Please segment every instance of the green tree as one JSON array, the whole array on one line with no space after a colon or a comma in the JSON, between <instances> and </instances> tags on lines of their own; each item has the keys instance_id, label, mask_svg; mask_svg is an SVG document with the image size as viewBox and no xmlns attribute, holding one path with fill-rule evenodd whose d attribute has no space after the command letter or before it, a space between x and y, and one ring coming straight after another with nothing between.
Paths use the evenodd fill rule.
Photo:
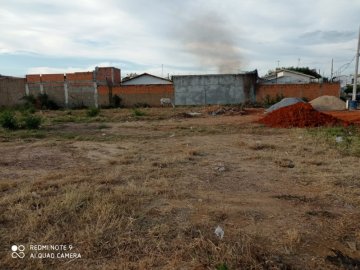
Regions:
<instances>
[{"instance_id":1,"label":"green tree","mask_svg":"<svg viewBox=\"0 0 360 270\"><path fill-rule=\"evenodd\" d=\"M284 67L278 68L275 70L270 70L268 71L268 75L276 73L275 72L275 71L284 69L294 71L308 75L312 76L316 78L322 78L322 76L321 75L317 73L316 69L311 69L308 67L296 67L290 66L292 67Z\"/></svg>"}]
</instances>

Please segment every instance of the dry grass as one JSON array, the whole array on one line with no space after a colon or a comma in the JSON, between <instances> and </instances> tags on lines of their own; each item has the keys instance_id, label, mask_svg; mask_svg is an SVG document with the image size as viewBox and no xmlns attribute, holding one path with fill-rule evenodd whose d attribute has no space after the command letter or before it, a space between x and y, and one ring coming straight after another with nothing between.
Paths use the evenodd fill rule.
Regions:
<instances>
[{"instance_id":1,"label":"dry grass","mask_svg":"<svg viewBox=\"0 0 360 270\"><path fill-rule=\"evenodd\" d=\"M173 118L173 110L145 109L144 119L127 121L131 114L128 110L102 110L99 118L107 121L100 130L98 123L52 124L59 115L49 112L48 127L43 131L47 139L31 138L22 139L18 134L10 134L7 140L0 143L2 158L0 165L0 238L3 247L0 251L0 266L5 269L307 269L334 269L338 267L325 259L334 247L353 259L359 257L360 237L358 208L360 204L360 179L353 169L358 163L358 158L346 154L299 129L287 130L268 129L252 123L258 116L224 116L183 119ZM18 260L11 258L9 247L13 244L72 244L83 258L75 260L28 259ZM224 239L218 239L213 232L218 225L224 229ZM80 110L63 116L83 117ZM109 139L103 140L103 131ZM81 136L86 140L73 139ZM74 138L63 135L73 134Z\"/></svg>"}]
</instances>

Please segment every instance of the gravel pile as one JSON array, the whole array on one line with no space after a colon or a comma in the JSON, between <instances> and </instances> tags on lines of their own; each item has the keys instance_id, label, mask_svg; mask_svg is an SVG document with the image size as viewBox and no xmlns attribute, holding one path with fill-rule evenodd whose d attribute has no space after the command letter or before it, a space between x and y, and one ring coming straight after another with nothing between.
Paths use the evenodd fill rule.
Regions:
<instances>
[{"instance_id":1,"label":"gravel pile","mask_svg":"<svg viewBox=\"0 0 360 270\"><path fill-rule=\"evenodd\" d=\"M321 96L311 101L310 103L313 107L315 109L318 111L334 111L345 110L346 108L346 103L339 98L334 96Z\"/></svg>"},{"instance_id":2,"label":"gravel pile","mask_svg":"<svg viewBox=\"0 0 360 270\"><path fill-rule=\"evenodd\" d=\"M273 105L264 111L267 113L277 110L283 107L289 106L300 102L304 103L304 101L300 98L295 98L291 97L289 98L285 98L283 99L279 102Z\"/></svg>"}]
</instances>

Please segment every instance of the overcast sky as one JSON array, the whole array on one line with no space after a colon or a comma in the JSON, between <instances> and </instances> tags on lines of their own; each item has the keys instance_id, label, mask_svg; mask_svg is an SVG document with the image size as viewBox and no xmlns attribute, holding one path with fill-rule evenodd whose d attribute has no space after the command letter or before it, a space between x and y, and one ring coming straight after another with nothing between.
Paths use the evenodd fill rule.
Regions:
<instances>
[{"instance_id":1,"label":"overcast sky","mask_svg":"<svg viewBox=\"0 0 360 270\"><path fill-rule=\"evenodd\" d=\"M334 70L347 74L354 72L354 59L360 22L360 0L286 0L173 0L50 0L0 0L0 74L20 76L31 73L58 73L91 70L96 66L115 66L121 69L123 76L131 72L150 72L156 75L164 75L250 71L257 69L262 76L270 69L283 66L308 66L316 69L326 76L330 75L331 59L334 58Z\"/></svg>"}]
</instances>

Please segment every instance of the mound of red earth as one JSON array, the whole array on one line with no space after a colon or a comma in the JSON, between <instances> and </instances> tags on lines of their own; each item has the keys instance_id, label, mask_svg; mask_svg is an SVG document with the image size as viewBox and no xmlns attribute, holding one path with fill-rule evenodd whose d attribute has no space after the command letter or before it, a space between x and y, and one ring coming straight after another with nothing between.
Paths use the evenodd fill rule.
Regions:
<instances>
[{"instance_id":1,"label":"mound of red earth","mask_svg":"<svg viewBox=\"0 0 360 270\"><path fill-rule=\"evenodd\" d=\"M339 126L337 125L347 126L351 123L336 118L330 115L319 112L314 109L310 104L306 103L296 103L296 104L284 107L269 113L263 118L258 121L267 126L280 128L301 127L299 128L308 127L331 126Z\"/></svg>"}]
</instances>

